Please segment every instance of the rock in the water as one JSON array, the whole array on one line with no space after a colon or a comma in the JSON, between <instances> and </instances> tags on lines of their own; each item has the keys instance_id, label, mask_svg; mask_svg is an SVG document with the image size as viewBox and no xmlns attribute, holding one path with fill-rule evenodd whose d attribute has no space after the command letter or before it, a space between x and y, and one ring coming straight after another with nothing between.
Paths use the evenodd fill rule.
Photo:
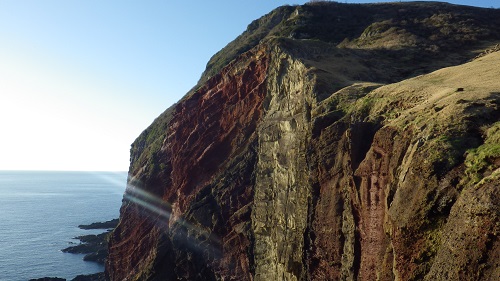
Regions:
<instances>
[{"instance_id":1,"label":"rock in the water","mask_svg":"<svg viewBox=\"0 0 500 281\"><path fill-rule=\"evenodd\" d=\"M88 225L80 225L78 226L79 228L87 230L92 229L112 229L116 227L119 221L118 219L114 219L104 222L98 222L92 223Z\"/></svg>"},{"instance_id":2,"label":"rock in the water","mask_svg":"<svg viewBox=\"0 0 500 281\"><path fill-rule=\"evenodd\" d=\"M51 277L45 277L41 278L35 279L31 279L28 281L65 281L67 280L63 278Z\"/></svg>"},{"instance_id":3,"label":"rock in the water","mask_svg":"<svg viewBox=\"0 0 500 281\"><path fill-rule=\"evenodd\" d=\"M108 254L108 250L107 248L108 244L107 240L110 232L107 232L96 235L85 235L77 237L82 243L75 246L71 246L62 250L64 252L69 253L82 254L86 254L83 259L86 261L90 261L97 262L101 264L104 264Z\"/></svg>"},{"instance_id":4,"label":"rock in the water","mask_svg":"<svg viewBox=\"0 0 500 281\"><path fill-rule=\"evenodd\" d=\"M100 273L98 273L86 275L79 275L72 279L72 281L107 281L107 278L106 280L104 272L103 272Z\"/></svg>"}]
</instances>

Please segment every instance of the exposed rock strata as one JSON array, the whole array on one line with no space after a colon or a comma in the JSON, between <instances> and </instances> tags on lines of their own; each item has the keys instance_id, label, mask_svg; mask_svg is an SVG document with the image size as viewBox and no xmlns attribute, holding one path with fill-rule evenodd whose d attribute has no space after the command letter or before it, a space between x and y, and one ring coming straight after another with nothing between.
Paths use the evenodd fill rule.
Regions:
<instances>
[{"instance_id":1,"label":"exposed rock strata","mask_svg":"<svg viewBox=\"0 0 500 281\"><path fill-rule=\"evenodd\" d=\"M268 74L266 102L264 106L264 114L257 129L258 144L257 151L257 160L255 171L254 200L252 206L252 225L254 241L253 249L255 271L254 280L291 280L303 278L307 275L302 265L304 258L304 235L307 225L308 198L310 197L310 186L308 180L308 176L306 152L308 144L308 133L310 129L310 107L314 86L314 78L309 74L305 65L276 48L271 50L271 61L270 68L274 71Z\"/></svg>"},{"instance_id":2,"label":"exposed rock strata","mask_svg":"<svg viewBox=\"0 0 500 281\"><path fill-rule=\"evenodd\" d=\"M163 114L138 139L132 146L130 177L118 225L111 238L106 273L111 280L485 280L498 278L499 228L500 109L500 53L493 52L466 64L444 69L392 84L396 80L466 61L476 56L475 50L500 41L500 30L496 25L478 24L476 15L494 19L499 11L435 4L440 10L422 3L355 6L333 3L299 7L293 12L288 8L281 9L285 14L267 16L273 23L263 21L275 31L244 53L230 52L235 58L216 74L202 79L203 83ZM406 26L399 18L392 21L374 21L360 34L335 46L330 38L305 23L336 8L354 13L353 6L365 15L371 10L381 18L403 13L416 19ZM281 38L279 29L291 22L299 24L290 38ZM458 22L457 37L444 36L434 29L452 28ZM470 21L457 14L458 10L471 17ZM472 41L467 24L476 32ZM453 44L461 44L462 51L455 51ZM248 34L232 43L235 47ZM253 25L247 32L260 29ZM412 60L420 54L423 60Z\"/></svg>"}]
</instances>

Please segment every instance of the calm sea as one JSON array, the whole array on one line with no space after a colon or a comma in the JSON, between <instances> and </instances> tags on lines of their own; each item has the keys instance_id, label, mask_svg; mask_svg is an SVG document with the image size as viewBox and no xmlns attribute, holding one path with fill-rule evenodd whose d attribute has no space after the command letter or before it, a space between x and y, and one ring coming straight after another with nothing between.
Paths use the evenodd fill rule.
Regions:
<instances>
[{"instance_id":1,"label":"calm sea","mask_svg":"<svg viewBox=\"0 0 500 281\"><path fill-rule=\"evenodd\" d=\"M0 281L24 281L31 278L52 277L60 277L70 280L80 274L89 274L103 271L103 267L95 263L82 261L83 256L79 255L61 252L60 250L80 241L71 238L81 235L99 233L103 230L80 230L77 225L113 219L118 217L121 201L126 184L127 173L123 172L42 172L0 171Z\"/></svg>"}]
</instances>

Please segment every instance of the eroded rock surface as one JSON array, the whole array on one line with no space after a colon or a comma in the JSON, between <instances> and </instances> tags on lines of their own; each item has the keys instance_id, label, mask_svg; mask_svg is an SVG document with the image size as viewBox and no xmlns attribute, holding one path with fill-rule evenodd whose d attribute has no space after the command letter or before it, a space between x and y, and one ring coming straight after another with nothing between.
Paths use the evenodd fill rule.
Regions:
<instances>
[{"instance_id":1,"label":"eroded rock surface","mask_svg":"<svg viewBox=\"0 0 500 281\"><path fill-rule=\"evenodd\" d=\"M120 222L110 238L106 275L112 280L495 280L499 274L499 199L498 192L500 169L500 52L492 52L461 65L500 41L500 11L441 4L412 3L408 4L348 5L336 3L321 3L279 9L251 25L246 32L218 54L206 73L197 87L158 118L132 145L129 183L121 210ZM214 68L217 62L229 60L223 52L230 53L231 62L220 69ZM368 15L357 23L342 16ZM339 32L347 37L329 35L324 30ZM241 43L248 39L253 43L240 50ZM447 36L445 31L454 28L455 36ZM248 38L260 38L257 43ZM492 21L479 21L478 17Z\"/></svg>"}]
</instances>

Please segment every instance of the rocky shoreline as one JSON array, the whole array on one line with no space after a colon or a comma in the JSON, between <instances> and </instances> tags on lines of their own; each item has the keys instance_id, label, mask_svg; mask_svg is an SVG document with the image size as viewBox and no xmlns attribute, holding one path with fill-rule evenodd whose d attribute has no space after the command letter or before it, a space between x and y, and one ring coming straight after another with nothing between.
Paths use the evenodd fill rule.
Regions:
<instances>
[{"instance_id":1,"label":"rocky shoreline","mask_svg":"<svg viewBox=\"0 0 500 281\"><path fill-rule=\"evenodd\" d=\"M80 240L80 244L73 246L68 247L62 250L63 252L68 253L81 254L85 254L83 261L89 261L96 262L100 264L104 265L106 259L108 254L107 243L107 238L111 230L115 228L118 223L118 219L114 219L109 221L93 223L89 225L79 225L78 228L87 230L98 229L107 229L107 231L100 234L94 235L93 234L74 237L79 240Z\"/></svg>"},{"instance_id":2,"label":"rocky shoreline","mask_svg":"<svg viewBox=\"0 0 500 281\"><path fill-rule=\"evenodd\" d=\"M100 272L98 273L86 275L79 275L72 279L70 280L73 281L104 281L106 280L104 272ZM45 278L31 279L28 281L67 281L67 279L55 277L43 277Z\"/></svg>"},{"instance_id":3,"label":"rocky shoreline","mask_svg":"<svg viewBox=\"0 0 500 281\"><path fill-rule=\"evenodd\" d=\"M105 232L96 235L92 234L75 237L75 239L81 240L79 244L62 249L62 252L77 254L85 254L83 261L97 262L103 266L108 255L108 234L118 225L118 219L113 219L113 220L102 222L98 222L87 225L78 225L80 229L90 230L101 229L106 230ZM99 272L99 273L84 275L78 275L70 281L104 281L106 280L104 272ZM30 281L66 281L67 279L55 277L44 277L42 278L28 280Z\"/></svg>"}]
</instances>

